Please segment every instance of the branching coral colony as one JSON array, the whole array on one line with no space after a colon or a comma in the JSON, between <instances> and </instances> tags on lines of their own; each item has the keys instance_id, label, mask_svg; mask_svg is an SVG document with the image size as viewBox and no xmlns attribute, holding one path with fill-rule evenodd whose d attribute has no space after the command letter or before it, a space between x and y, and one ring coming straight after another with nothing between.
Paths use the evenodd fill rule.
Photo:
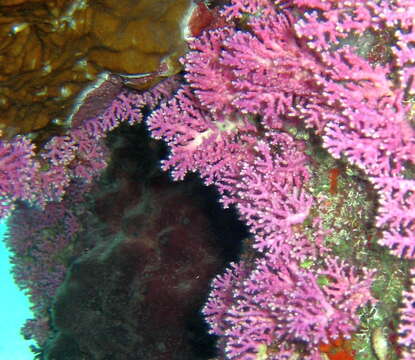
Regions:
<instances>
[{"instance_id":1,"label":"branching coral colony","mask_svg":"<svg viewBox=\"0 0 415 360\"><path fill-rule=\"evenodd\" d=\"M172 100L153 113L148 122L152 135L168 142L172 153L162 166L171 170L174 179L180 179L190 171L198 171L207 184L216 184L224 206L234 205L252 232L252 248L258 251L254 261L244 257L214 280L208 301L203 311L212 333L218 335L220 356L229 359L351 359L401 357L406 360L415 358L413 291L405 292L398 327L396 316L412 259L415 255L415 184L414 179L415 141L411 115L414 87L414 23L415 7L412 1L247 1L239 0L224 8L221 15L229 21L229 26L206 32L190 43L191 50L184 60L187 82ZM375 55L387 45L391 50L384 58ZM385 253L377 244L385 245L396 258Z\"/></svg>"},{"instance_id":2,"label":"branching coral colony","mask_svg":"<svg viewBox=\"0 0 415 360\"><path fill-rule=\"evenodd\" d=\"M415 359L415 287L414 283L415 233L415 135L413 126L415 93L415 5L413 0L338 1L334 0L233 0L219 12L223 26L203 31L200 36L189 41L190 50L184 58L185 80L173 98L160 104L146 121L153 137L166 141L171 153L162 165L178 181L190 172L198 172L205 182L217 186L223 206L235 206L253 236L238 263L232 263L224 273L213 280L211 292L203 311L212 333L218 336L219 359L258 360L285 359L339 360L356 359ZM144 98L123 93L103 116L84 124L82 129L92 137L96 130L100 136L123 120L139 121ZM30 143L20 138L1 147L1 168L18 176L22 171L32 176ZM76 136L52 141L46 154L52 154L53 144L60 144L55 169L69 169L75 179L76 155L66 156L66 147L78 152ZM1 182L4 213L13 208L9 201L21 197L29 199L26 187L11 186L6 177ZM9 164L15 157L25 165L19 171ZM101 149L93 163L103 157Z\"/></svg>"}]
</instances>

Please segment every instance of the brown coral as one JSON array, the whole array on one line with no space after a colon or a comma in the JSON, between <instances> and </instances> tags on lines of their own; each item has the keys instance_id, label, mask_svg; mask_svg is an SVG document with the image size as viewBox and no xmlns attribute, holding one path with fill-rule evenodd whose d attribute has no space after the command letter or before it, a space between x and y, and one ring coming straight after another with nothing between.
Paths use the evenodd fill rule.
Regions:
<instances>
[{"instance_id":1,"label":"brown coral","mask_svg":"<svg viewBox=\"0 0 415 360\"><path fill-rule=\"evenodd\" d=\"M93 85L99 75L105 72L117 73L125 75L156 72L162 61L176 59L185 50L180 24L191 4L191 0L54 0L50 1L30 0L5 0L0 7L0 80L0 129L3 137L9 137L19 133L29 133L43 128L51 122L61 124L67 119L79 97L80 92Z\"/></svg>"}]
</instances>

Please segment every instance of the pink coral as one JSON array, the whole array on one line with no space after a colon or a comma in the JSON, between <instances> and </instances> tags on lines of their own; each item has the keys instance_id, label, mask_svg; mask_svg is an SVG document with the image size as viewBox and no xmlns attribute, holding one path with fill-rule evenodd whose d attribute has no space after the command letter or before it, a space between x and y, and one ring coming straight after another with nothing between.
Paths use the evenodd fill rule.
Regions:
<instances>
[{"instance_id":1,"label":"pink coral","mask_svg":"<svg viewBox=\"0 0 415 360\"><path fill-rule=\"evenodd\" d=\"M236 78L230 67L222 65L221 50L225 39L235 36L235 31L232 27L218 30L214 30L202 33L200 37L196 39L189 44L191 50L183 60L187 72L185 76L187 81L190 83L201 104L215 113L216 116L221 117L222 113L228 114L236 110L232 103L238 94L232 83Z\"/></svg>"},{"instance_id":2,"label":"pink coral","mask_svg":"<svg viewBox=\"0 0 415 360\"><path fill-rule=\"evenodd\" d=\"M230 179L237 178L240 170L240 160L250 156L247 150L256 140L255 134L257 131L247 116L235 114L224 119L217 119L204 107L187 86L183 86L178 92L174 98L162 106L150 116L147 122L153 137L167 141L171 148L170 157L162 162L165 170L172 169L172 174L175 180L182 179L187 173L198 171L207 184L216 184L221 192L232 189L232 186L228 186L223 180L225 176Z\"/></svg>"},{"instance_id":3,"label":"pink coral","mask_svg":"<svg viewBox=\"0 0 415 360\"><path fill-rule=\"evenodd\" d=\"M11 142L0 142L0 217L4 217L14 208L13 201L19 198L27 200L31 199L32 195L32 187L29 182L33 176L38 170L38 165L34 162L33 157L34 145L28 140L21 137L17 137Z\"/></svg>"},{"instance_id":4,"label":"pink coral","mask_svg":"<svg viewBox=\"0 0 415 360\"><path fill-rule=\"evenodd\" d=\"M210 326L209 333L219 335L224 335L228 326L226 319L228 308L234 304L234 299L244 292L244 282L249 274L249 268L246 263L242 262L238 263L230 263L224 274L216 276L213 280L211 286L212 289L209 296L209 300L204 307L203 312Z\"/></svg>"},{"instance_id":5,"label":"pink coral","mask_svg":"<svg viewBox=\"0 0 415 360\"><path fill-rule=\"evenodd\" d=\"M248 224L256 240L254 247L262 251L266 250L278 253L287 254L283 248L289 244L294 237L291 225L300 224L308 217L310 208L313 202L311 196L302 189L303 184L309 179L309 173L305 166L307 159L303 151L301 142L296 142L288 134L275 132L266 135L264 140L259 140L253 149L255 156L253 161L243 160L240 173L241 179L237 186L238 190L235 201L244 221Z\"/></svg>"},{"instance_id":6,"label":"pink coral","mask_svg":"<svg viewBox=\"0 0 415 360\"><path fill-rule=\"evenodd\" d=\"M312 212L313 198L305 189L309 176L304 146L289 134L292 127L312 129L332 157L344 160L357 167L373 185L379 197L379 206L375 225L384 233L380 243L390 248L394 255L415 258L415 217L414 206L415 180L406 178L406 168L415 165L415 132L409 120L411 107L408 101L415 92L414 8L412 0L376 1L294 0L280 1L254 0L231 0L221 13L229 22L227 27L208 31L189 42L189 52L183 59L186 82L171 100L158 107L146 121L153 137L167 141L171 154L162 164L178 181L190 172L198 172L206 183L217 185L224 206L235 205L254 237L254 248L263 252L254 266L242 261L215 280L209 300L204 310L212 332L220 336L220 347L229 359L256 359L261 345L278 346L281 351L274 358L295 356L294 344L304 344L304 358L317 359L316 344L341 335L349 336L358 324L357 310L362 304L375 301L369 294L374 272L366 269L361 270L329 255L323 260L315 258L323 251L324 232L317 220L310 226L315 230L315 240L304 234L304 222ZM39 170L30 143L19 139L14 143L2 144L0 168L11 169L2 184L5 212L16 198L29 199L26 185L10 181L21 171L24 178L33 180L35 190L43 193L43 198L35 192L35 200L62 197L69 180L79 177L89 181L105 166L105 150L101 142L106 133L123 121L135 124L142 120L142 107L154 109L158 101L171 91L143 95L122 92L101 117L87 120L60 138L53 139L41 156L48 166ZM389 59L372 64L364 48L362 54L352 46L361 33L367 34L371 47L379 44L384 34L388 34ZM413 353L412 337L412 291L405 294L401 343ZM303 269L300 262L308 256L317 261L311 268ZM20 171L9 164L14 155L22 166ZM318 250L310 239L321 244Z\"/></svg>"},{"instance_id":7,"label":"pink coral","mask_svg":"<svg viewBox=\"0 0 415 360\"><path fill-rule=\"evenodd\" d=\"M12 271L16 284L28 295L32 305L31 309L35 318L27 322L23 330L26 337L36 340L39 345L44 343L50 330L49 324L44 321L48 318L48 313L57 289L63 280L70 262L69 254L79 253L83 250L80 248L76 251L68 251L82 227L75 213L74 207L86 201L84 196L87 190L87 185L78 183L72 183L67 190L67 194L61 202L48 202L43 210L26 206L21 206L14 212L14 216L9 220L9 232L5 240L7 246L13 254L11 261L13 265Z\"/></svg>"},{"instance_id":8,"label":"pink coral","mask_svg":"<svg viewBox=\"0 0 415 360\"><path fill-rule=\"evenodd\" d=\"M229 303L230 283L234 282L235 292L239 294L228 312L220 311L220 316L212 315L213 302L205 310L214 330L227 339L221 339L229 358L252 359L261 343L269 343L269 333L281 331L280 335L313 343L344 334L348 335L357 324L356 310L359 304L372 300L369 291L373 273L364 269L359 273L353 268L337 260L327 260L324 267L332 281L327 287L320 287L316 281L318 274L297 268L299 258L290 257L290 251L308 242L299 229L311 210L312 198L304 189L308 179L304 150L290 138L286 131L292 126L312 128L321 137L323 145L335 159L341 158L361 169L366 178L374 184L380 200L376 225L384 232L381 243L391 248L395 255L413 257L413 180L403 178L406 167L415 164L415 132L407 118L411 108L406 99L414 92L413 41L413 10L409 1L326 1L313 0L255 1L233 0L222 12L229 22L236 20L236 25L209 31L189 43L190 51L183 60L187 82L173 99L150 116L149 125L154 137L165 139L171 150L170 157L163 164L165 169L171 169L175 179L181 179L189 172L199 172L206 183L218 185L224 205L234 204L255 237L254 247L266 253L264 263L241 283L238 272L244 265L235 268L222 279L227 285L223 296L217 294L222 281L216 281L212 297L220 296L217 303ZM289 284L299 282L300 286L287 286L293 298L292 313L279 316L260 304L259 288L268 284L270 273L277 274L274 289L284 288L282 278ZM372 64L352 46L357 33L371 33L373 43L379 42L383 31L395 32L389 44L393 49L389 63ZM281 271L266 267L281 263L281 254L289 264ZM356 290L356 294L342 297L342 285ZM314 317L320 319L321 326L308 327ZM263 274L262 282L252 283L255 273ZM314 301L314 306L304 303L304 297ZM271 289L264 301L272 298ZM290 303L291 297L281 302Z\"/></svg>"},{"instance_id":9,"label":"pink coral","mask_svg":"<svg viewBox=\"0 0 415 360\"><path fill-rule=\"evenodd\" d=\"M71 129L64 135L54 137L39 151L35 151L35 147L27 137L17 137L9 141L0 141L0 217L6 217L14 208L14 202L19 199L44 207L48 202L61 200L72 179L80 179L86 182L90 182L106 167L108 155L103 141L107 134L122 122L127 121L132 125L140 123L142 119L142 111L145 106L151 109L155 108L161 101L165 101L173 93L177 86L177 78L172 78L164 81L145 93L139 93L122 91L104 111L100 116L84 120L77 126Z\"/></svg>"},{"instance_id":10,"label":"pink coral","mask_svg":"<svg viewBox=\"0 0 415 360\"><path fill-rule=\"evenodd\" d=\"M372 181L379 192L380 196L380 204L376 223L377 227L383 230L383 236L380 242L383 245L387 246L391 249L392 253L399 257L403 257L415 259L415 181L406 179L389 177L383 178L373 178Z\"/></svg>"},{"instance_id":11,"label":"pink coral","mask_svg":"<svg viewBox=\"0 0 415 360\"><path fill-rule=\"evenodd\" d=\"M301 269L293 262L283 261L272 255L257 261L254 269L247 275L247 269L245 264L234 265L221 276L217 277L213 283L213 290L203 311L213 333L222 336L223 349L228 359L255 359L261 345L270 346L284 341L288 351L290 344L304 342L307 350L303 359L319 358L316 344L342 336L349 336L359 322L356 310L367 303L377 301L369 294L374 275L373 271L363 269L360 273L353 267L335 258L328 258L320 270L314 271ZM329 281L323 285L319 284L319 279L323 275ZM229 306L231 293L234 302ZM282 355L280 352L275 358Z\"/></svg>"}]
</instances>

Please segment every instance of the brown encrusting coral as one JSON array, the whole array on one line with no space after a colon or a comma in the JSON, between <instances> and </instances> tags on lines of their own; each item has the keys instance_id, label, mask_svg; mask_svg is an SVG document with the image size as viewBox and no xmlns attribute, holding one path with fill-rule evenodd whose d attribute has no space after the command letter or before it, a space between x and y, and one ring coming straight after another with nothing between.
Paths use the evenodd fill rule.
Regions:
<instances>
[{"instance_id":1,"label":"brown encrusting coral","mask_svg":"<svg viewBox=\"0 0 415 360\"><path fill-rule=\"evenodd\" d=\"M108 73L122 74L132 84L131 77L139 77L143 74L155 73L161 68L166 76L178 71L179 67L176 59L185 51L181 25L191 6L191 0L104 0L98 1L76 0L53 0L48 2L33 0L5 0L0 6L0 70L0 129L3 139L19 133L29 133L43 128L53 121L56 124L63 124L82 97L81 93L97 86L96 82L104 82Z\"/></svg>"}]
</instances>

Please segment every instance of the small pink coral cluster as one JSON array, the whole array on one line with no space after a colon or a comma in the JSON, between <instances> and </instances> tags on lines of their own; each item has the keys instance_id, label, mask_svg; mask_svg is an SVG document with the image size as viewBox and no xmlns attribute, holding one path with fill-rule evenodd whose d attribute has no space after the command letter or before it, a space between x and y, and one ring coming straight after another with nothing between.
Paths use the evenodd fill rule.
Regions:
<instances>
[{"instance_id":1,"label":"small pink coral cluster","mask_svg":"<svg viewBox=\"0 0 415 360\"><path fill-rule=\"evenodd\" d=\"M121 92L101 115L84 120L80 125L70 129L66 134L54 137L40 150L36 152L36 146L26 137L20 136L8 141L0 141L0 218L6 217L14 208L15 200L24 200L44 208L48 202L61 200L72 180L79 179L86 182L90 182L106 167L108 155L104 142L107 133L117 127L121 122L125 121L132 125L141 122L143 108L154 109L161 99L168 97L177 85L177 78L171 78L144 94L125 91Z\"/></svg>"},{"instance_id":2,"label":"small pink coral cluster","mask_svg":"<svg viewBox=\"0 0 415 360\"><path fill-rule=\"evenodd\" d=\"M70 262L68 255L73 255L81 252L85 249L70 250L76 237L81 229L76 206L86 201L84 196L89 186L78 182L70 185L67 190L69 194L60 202L53 202L46 204L43 210L30 207L20 207L14 214L9 223L8 235L6 239L6 245L12 253L11 259L14 279L18 285L29 297L34 318L27 321L23 329L23 333L26 339L33 339L40 345L46 341L50 330L48 310L49 311L58 287L62 282Z\"/></svg>"},{"instance_id":3,"label":"small pink coral cluster","mask_svg":"<svg viewBox=\"0 0 415 360\"><path fill-rule=\"evenodd\" d=\"M415 93L414 5L409 1L325 1L321 0L257 1L233 0L221 13L230 22L228 27L208 31L189 43L190 51L183 61L187 82L172 100L154 112L147 121L153 137L166 140L172 152L162 167L171 170L174 179L181 179L189 172L198 172L207 184L216 184L225 207L234 203L254 236L254 247L266 255L250 269L244 262L234 265L214 282L212 292L204 311L213 333L220 336L220 347L228 359L257 359L263 346L269 346L268 356L277 359L299 356L310 359L321 359L315 344L341 336L350 336L358 322L356 308L374 300L370 294L374 271L357 269L335 259L323 245L324 235L317 218L311 226L316 236L311 240L301 233L314 201L304 188L309 177L303 144L287 133L288 126L305 126L321 136L323 145L334 158L342 158L363 171L379 195L379 206L376 226L384 233L381 241L397 256L415 259L415 181L404 176L407 165L415 166L415 132L409 121L411 105L408 101ZM359 54L352 44L364 32L374 44L385 32L392 32L390 60L370 64L367 54ZM302 269L300 261L309 256L317 260L314 268ZM326 286L318 284L319 273L324 269L332 281ZM414 342L404 332L399 341L407 347ZM325 252L326 262L319 263L317 254ZM305 343L300 355L294 344Z\"/></svg>"},{"instance_id":4,"label":"small pink coral cluster","mask_svg":"<svg viewBox=\"0 0 415 360\"><path fill-rule=\"evenodd\" d=\"M220 336L219 345L229 359L257 359L258 351L261 346L279 345L283 350L269 352L267 359L284 359L297 353L296 345L302 342L309 347L308 355L303 355L303 359L321 359L316 345L326 343L342 334L348 334L354 330L359 321L356 311L363 304L369 301L375 302L368 292L373 278L373 271L365 269L359 275L356 269L335 258L330 258L325 261L318 273L300 268L295 262L284 262L274 256L268 256L257 261L253 271L243 262L233 265L222 275L217 277L213 282L210 297L203 311L211 328L212 333ZM318 281L324 275L329 282L323 286Z\"/></svg>"}]
</instances>

